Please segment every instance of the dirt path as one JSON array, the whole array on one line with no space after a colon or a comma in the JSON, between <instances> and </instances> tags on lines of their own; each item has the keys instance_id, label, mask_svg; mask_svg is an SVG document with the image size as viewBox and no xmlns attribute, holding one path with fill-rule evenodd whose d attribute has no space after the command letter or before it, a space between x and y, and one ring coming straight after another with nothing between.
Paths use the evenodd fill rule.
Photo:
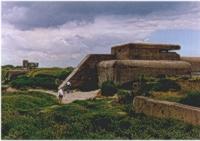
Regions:
<instances>
[{"instance_id":1,"label":"dirt path","mask_svg":"<svg viewBox=\"0 0 200 141\"><path fill-rule=\"evenodd\" d=\"M84 100L91 99L97 96L97 94L99 91L99 89L97 90L86 92L77 91L66 94L68 93L65 93L64 96L62 103L64 104L67 104L72 102L76 100ZM53 95L57 97L57 92L47 90L39 89L29 89L29 91L36 91L43 92Z\"/></svg>"},{"instance_id":2,"label":"dirt path","mask_svg":"<svg viewBox=\"0 0 200 141\"><path fill-rule=\"evenodd\" d=\"M32 91L41 92L47 93L55 96L57 95L57 92L48 90L40 89L28 89L28 91Z\"/></svg>"}]
</instances>

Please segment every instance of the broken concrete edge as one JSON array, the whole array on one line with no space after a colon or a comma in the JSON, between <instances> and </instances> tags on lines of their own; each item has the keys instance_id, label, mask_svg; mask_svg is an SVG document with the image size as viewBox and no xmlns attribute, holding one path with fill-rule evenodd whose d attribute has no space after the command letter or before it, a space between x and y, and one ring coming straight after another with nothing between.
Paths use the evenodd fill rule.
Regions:
<instances>
[{"instance_id":1,"label":"broken concrete edge","mask_svg":"<svg viewBox=\"0 0 200 141\"><path fill-rule=\"evenodd\" d=\"M156 117L161 118L170 118L178 120L194 125L200 125L200 108L182 104L174 102L165 101L157 100L150 98L142 96L136 96L133 101L133 106L134 108L136 113L143 113L148 116Z\"/></svg>"}]
</instances>

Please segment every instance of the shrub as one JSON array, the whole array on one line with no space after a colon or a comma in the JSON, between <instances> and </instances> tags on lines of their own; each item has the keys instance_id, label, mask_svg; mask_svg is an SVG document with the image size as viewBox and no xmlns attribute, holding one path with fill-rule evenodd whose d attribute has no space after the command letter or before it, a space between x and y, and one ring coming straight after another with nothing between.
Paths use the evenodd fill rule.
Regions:
<instances>
[{"instance_id":1,"label":"shrub","mask_svg":"<svg viewBox=\"0 0 200 141\"><path fill-rule=\"evenodd\" d=\"M34 84L34 81L30 79L26 76L21 76L17 77L14 81L13 79L10 83L12 87L19 88L24 88L31 85L32 84Z\"/></svg>"},{"instance_id":2,"label":"shrub","mask_svg":"<svg viewBox=\"0 0 200 141\"><path fill-rule=\"evenodd\" d=\"M177 91L181 89L181 87L175 80L167 79L160 79L159 81L154 84L153 89L155 91L167 91L172 90Z\"/></svg>"},{"instance_id":3,"label":"shrub","mask_svg":"<svg viewBox=\"0 0 200 141\"><path fill-rule=\"evenodd\" d=\"M37 77L38 78L56 78L56 77L50 74L44 74L40 73L42 74L38 74L31 78Z\"/></svg>"},{"instance_id":4,"label":"shrub","mask_svg":"<svg viewBox=\"0 0 200 141\"><path fill-rule=\"evenodd\" d=\"M120 129L125 130L131 127L131 122L129 118L125 118L119 121L119 127Z\"/></svg>"},{"instance_id":5,"label":"shrub","mask_svg":"<svg viewBox=\"0 0 200 141\"><path fill-rule=\"evenodd\" d=\"M68 77L73 70L74 69L70 67L68 68L64 69L66 70L61 71L59 75L57 75L58 79L63 80L67 79L65 78Z\"/></svg>"},{"instance_id":6,"label":"shrub","mask_svg":"<svg viewBox=\"0 0 200 141\"><path fill-rule=\"evenodd\" d=\"M152 87L152 83L149 82L148 84L146 81L141 81L140 83L140 87L138 93L140 94L138 95L149 96L150 95L149 91L150 91Z\"/></svg>"},{"instance_id":7,"label":"shrub","mask_svg":"<svg viewBox=\"0 0 200 141\"><path fill-rule=\"evenodd\" d=\"M187 96L180 100L180 103L189 105L193 106L200 107L200 92L196 91L197 92L189 92L187 95Z\"/></svg>"},{"instance_id":8,"label":"shrub","mask_svg":"<svg viewBox=\"0 0 200 141\"><path fill-rule=\"evenodd\" d=\"M187 124L179 121L149 117L142 114L134 113L133 110L131 115L124 112L124 105L114 102L113 99L108 98L104 99L94 100L76 101L72 103L64 105L58 105L57 100L54 96L49 95L45 93L33 92L24 92L20 91L13 93L6 93L2 95L2 139L50 139L114 139L183 139L199 139L200 137L199 131L200 127ZM126 104L131 108L126 108L131 110L132 104Z\"/></svg>"},{"instance_id":9,"label":"shrub","mask_svg":"<svg viewBox=\"0 0 200 141\"><path fill-rule=\"evenodd\" d=\"M20 76L22 77L18 77L10 83L12 87L19 88L23 88L30 87L34 88L37 87L49 89L57 89L57 86L55 82L55 78L51 77L44 76L42 77L34 77Z\"/></svg>"},{"instance_id":10,"label":"shrub","mask_svg":"<svg viewBox=\"0 0 200 141\"><path fill-rule=\"evenodd\" d=\"M117 86L111 81L106 81L102 83L101 89L102 95L107 96L113 96L117 91Z\"/></svg>"},{"instance_id":11,"label":"shrub","mask_svg":"<svg viewBox=\"0 0 200 141\"><path fill-rule=\"evenodd\" d=\"M133 102L133 95L130 91L126 90L119 90L117 94L119 99L119 102L123 104L128 104Z\"/></svg>"},{"instance_id":12,"label":"shrub","mask_svg":"<svg viewBox=\"0 0 200 141\"><path fill-rule=\"evenodd\" d=\"M53 89L57 90L58 85L62 82L61 81L65 79L73 70L73 68L69 67L71 68L64 68L66 69L58 68L43 68L31 70L28 74L21 76L19 76L11 81L10 83L12 87L19 88L21 89L29 87L33 88L38 87L38 88Z\"/></svg>"},{"instance_id":13,"label":"shrub","mask_svg":"<svg viewBox=\"0 0 200 141\"><path fill-rule=\"evenodd\" d=\"M119 86L120 89L132 90L133 85L133 81L128 81L130 82L127 82Z\"/></svg>"},{"instance_id":14,"label":"shrub","mask_svg":"<svg viewBox=\"0 0 200 141\"><path fill-rule=\"evenodd\" d=\"M92 118L94 119L91 120L93 127L95 127L96 130L100 130L104 129L105 130L109 130L111 128L112 116L110 116L102 114L103 115L99 114L97 114L99 115Z\"/></svg>"}]
</instances>

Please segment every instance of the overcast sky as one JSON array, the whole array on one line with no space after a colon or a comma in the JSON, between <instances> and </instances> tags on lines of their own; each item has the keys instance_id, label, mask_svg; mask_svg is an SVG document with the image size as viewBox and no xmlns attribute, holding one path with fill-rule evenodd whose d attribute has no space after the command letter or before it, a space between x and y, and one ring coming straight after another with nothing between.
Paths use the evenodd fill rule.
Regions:
<instances>
[{"instance_id":1,"label":"overcast sky","mask_svg":"<svg viewBox=\"0 0 200 141\"><path fill-rule=\"evenodd\" d=\"M8 64L21 65L22 59L27 59L34 62L39 62L41 67L50 66L58 66L60 67L75 66L80 62L83 57L90 53L110 53L110 48L115 45L133 42L144 42L163 43L180 44L182 48L179 52L182 56L200 56L200 2L2 2L2 65Z\"/></svg>"}]
</instances>

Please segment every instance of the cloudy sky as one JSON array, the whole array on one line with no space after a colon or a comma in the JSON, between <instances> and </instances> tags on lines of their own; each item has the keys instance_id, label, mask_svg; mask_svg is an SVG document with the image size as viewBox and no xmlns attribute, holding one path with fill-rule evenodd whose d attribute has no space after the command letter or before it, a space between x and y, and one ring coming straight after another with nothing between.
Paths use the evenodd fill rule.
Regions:
<instances>
[{"instance_id":1,"label":"cloudy sky","mask_svg":"<svg viewBox=\"0 0 200 141\"><path fill-rule=\"evenodd\" d=\"M41 67L50 66L57 66L61 67L72 66L76 66L84 56L90 53L110 53L110 46L132 42L144 42L163 43L180 44L183 48L177 52L184 56L200 56L200 2L2 2L2 65L8 64L21 65L22 59L27 59L31 61L39 62Z\"/></svg>"}]
</instances>

